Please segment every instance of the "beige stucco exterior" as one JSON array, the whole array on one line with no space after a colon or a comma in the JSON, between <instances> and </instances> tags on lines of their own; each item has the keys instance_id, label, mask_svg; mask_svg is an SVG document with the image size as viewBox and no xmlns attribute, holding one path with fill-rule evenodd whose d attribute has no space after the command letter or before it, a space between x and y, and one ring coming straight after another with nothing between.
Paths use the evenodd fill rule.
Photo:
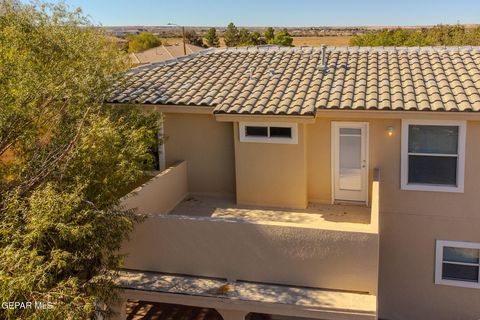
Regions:
<instances>
[{"instance_id":1,"label":"beige stucco exterior","mask_svg":"<svg viewBox=\"0 0 480 320\"><path fill-rule=\"evenodd\" d=\"M309 202L328 203L332 201L331 150L331 121L360 121L369 123L369 180L371 185L374 168L380 168L381 174L380 201L379 318L392 320L413 319L480 319L480 290L434 284L435 252L435 240L447 240L480 242L480 169L480 148L478 144L480 133L480 122L474 114L467 122L465 165L465 185L463 193L412 191L400 190L401 160L401 119L449 119L447 113L393 112L354 112L331 111L318 113L313 123L298 123L299 144L287 145L240 142L238 136L238 122L232 122L235 118L215 119L212 115L166 113L165 131L168 137L166 147L167 161L188 160L188 184L190 193L235 194L239 203L282 207L305 208ZM212 250L210 254L218 253L218 273L222 275L232 274L239 278L244 276L252 266L236 267L243 270L227 270L221 259L239 259L237 255L230 256L229 247L236 253L240 250L249 250L264 267L285 264L274 255L291 250L292 257L308 262L289 246L289 242L307 250L301 254L320 251L321 243L305 245L298 238L299 229L278 231L270 226L239 227L235 223L213 222L191 226L192 220L181 223L191 237L175 239L180 246L206 238L201 250ZM265 273L262 277L281 283L288 275L278 275L276 267L271 274ZM178 253L163 249L148 263L155 264L162 252L178 259L187 259ZM167 267L166 262L159 263L170 272L194 272L205 267L178 270L172 265ZM332 252L346 252L339 241L328 246ZM316 277L314 269L299 269L311 279ZM284 283L296 282L307 285L297 274ZM221 241L234 235L242 245ZM454 113L450 119L467 119L469 115ZM311 233L311 239L327 239L324 235ZM390 126L394 128L393 136L389 137L385 131ZM375 202L369 185L369 203ZM341 263L338 272L349 273ZM152 239L144 238L141 245L148 245ZM295 258L286 264L294 268ZM247 121L255 121L254 117L242 117ZM328 285L322 281L316 281L314 285ZM168 220L161 220L160 224L169 224ZM311 264L322 262L310 260Z\"/></svg>"},{"instance_id":2,"label":"beige stucco exterior","mask_svg":"<svg viewBox=\"0 0 480 320\"><path fill-rule=\"evenodd\" d=\"M188 192L187 164L185 161L181 161L161 172L144 184L135 189L121 200L121 204L124 209L136 209L138 213L147 214L166 214L172 210L179 202L187 196ZM161 197L157 196L161 193Z\"/></svg>"},{"instance_id":3,"label":"beige stucco exterior","mask_svg":"<svg viewBox=\"0 0 480 320\"><path fill-rule=\"evenodd\" d=\"M125 268L130 269L185 274L238 280L354 291L376 294L378 274L378 234L369 230L362 231L334 230L294 226L287 223L242 223L217 219L158 215L150 218L137 227L131 238L122 250L130 255L125 259Z\"/></svg>"},{"instance_id":4,"label":"beige stucco exterior","mask_svg":"<svg viewBox=\"0 0 480 320\"><path fill-rule=\"evenodd\" d=\"M304 208L308 205L307 192L306 143L305 124L298 124L298 144L272 144L243 142L239 141L238 123L234 124L235 158L237 189L237 203L244 204L298 208Z\"/></svg>"},{"instance_id":5,"label":"beige stucco exterior","mask_svg":"<svg viewBox=\"0 0 480 320\"><path fill-rule=\"evenodd\" d=\"M189 163L188 172L188 180L189 192L206 194L231 195L235 193L235 170L234 147L232 123L222 122L217 122L213 115L195 114L165 113L164 132L166 136L165 150L167 167L179 161L185 160Z\"/></svg>"},{"instance_id":6,"label":"beige stucco exterior","mask_svg":"<svg viewBox=\"0 0 480 320\"><path fill-rule=\"evenodd\" d=\"M327 201L331 199L330 144L331 139L330 122L334 120L341 121L369 121L369 149L370 168L378 167L381 171L380 212L381 225L380 240L379 317L386 319L476 319L480 317L480 290L445 286L434 284L435 252L435 239L446 240L480 242L480 202L478 196L480 189L480 149L478 145L480 134L480 121L467 121L467 128L465 167L465 193L412 191L400 190L401 138L401 119L376 119L332 117L330 118L318 118L315 124L308 126L308 188L310 201ZM385 129L393 125L394 131L393 137L388 137ZM326 137L320 139L314 137Z\"/></svg>"}]
</instances>

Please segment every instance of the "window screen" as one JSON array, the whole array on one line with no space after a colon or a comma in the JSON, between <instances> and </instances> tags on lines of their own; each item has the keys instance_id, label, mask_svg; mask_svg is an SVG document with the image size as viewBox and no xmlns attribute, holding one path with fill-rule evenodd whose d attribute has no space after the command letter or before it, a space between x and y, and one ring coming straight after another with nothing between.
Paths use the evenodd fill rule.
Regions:
<instances>
[{"instance_id":1,"label":"window screen","mask_svg":"<svg viewBox=\"0 0 480 320\"><path fill-rule=\"evenodd\" d=\"M245 132L246 136L261 137L268 137L268 127L260 126L246 126L245 128Z\"/></svg>"},{"instance_id":2,"label":"window screen","mask_svg":"<svg viewBox=\"0 0 480 320\"><path fill-rule=\"evenodd\" d=\"M408 130L408 183L457 186L458 159L458 149L459 127L455 126L425 125L409 125Z\"/></svg>"},{"instance_id":3,"label":"window screen","mask_svg":"<svg viewBox=\"0 0 480 320\"><path fill-rule=\"evenodd\" d=\"M285 144L298 144L297 123L268 123L254 122L252 123L239 123L239 140L242 142L264 143Z\"/></svg>"},{"instance_id":4,"label":"window screen","mask_svg":"<svg viewBox=\"0 0 480 320\"><path fill-rule=\"evenodd\" d=\"M270 127L270 137L276 137L287 138L291 138L292 136L292 128L288 127Z\"/></svg>"},{"instance_id":5,"label":"window screen","mask_svg":"<svg viewBox=\"0 0 480 320\"><path fill-rule=\"evenodd\" d=\"M472 282L479 282L479 270L480 266L479 259L480 250L478 249L450 247L446 246L443 247L442 274L442 279L447 280L452 280Z\"/></svg>"}]
</instances>

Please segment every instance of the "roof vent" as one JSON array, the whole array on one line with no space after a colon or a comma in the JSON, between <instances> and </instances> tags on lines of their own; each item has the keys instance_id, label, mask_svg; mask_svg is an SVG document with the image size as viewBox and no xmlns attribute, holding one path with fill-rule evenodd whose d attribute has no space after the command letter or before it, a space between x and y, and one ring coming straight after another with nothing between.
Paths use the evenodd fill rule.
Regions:
<instances>
[{"instance_id":1,"label":"roof vent","mask_svg":"<svg viewBox=\"0 0 480 320\"><path fill-rule=\"evenodd\" d=\"M319 67L323 68L326 68L326 51L327 47L326 45L322 45L321 48L321 66Z\"/></svg>"}]
</instances>

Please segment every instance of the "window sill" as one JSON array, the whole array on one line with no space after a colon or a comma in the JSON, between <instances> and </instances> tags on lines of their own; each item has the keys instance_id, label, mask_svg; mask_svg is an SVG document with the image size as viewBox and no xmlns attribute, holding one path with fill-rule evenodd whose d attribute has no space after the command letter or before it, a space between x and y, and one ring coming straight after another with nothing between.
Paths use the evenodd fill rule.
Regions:
<instances>
[{"instance_id":1,"label":"window sill","mask_svg":"<svg viewBox=\"0 0 480 320\"><path fill-rule=\"evenodd\" d=\"M265 137L242 137L239 142L259 143L263 143L284 144L298 144L298 141L293 138L279 138L269 137L271 138Z\"/></svg>"},{"instance_id":2,"label":"window sill","mask_svg":"<svg viewBox=\"0 0 480 320\"><path fill-rule=\"evenodd\" d=\"M460 193L464 193L464 191L463 186L448 186L436 185L416 184L402 184L401 186L401 190L412 191L420 191L441 192Z\"/></svg>"},{"instance_id":3,"label":"window sill","mask_svg":"<svg viewBox=\"0 0 480 320\"><path fill-rule=\"evenodd\" d=\"M435 283L437 285L442 285L460 287L467 288L480 289L480 283L475 282L461 281L452 280L438 279L440 280L436 280Z\"/></svg>"}]
</instances>

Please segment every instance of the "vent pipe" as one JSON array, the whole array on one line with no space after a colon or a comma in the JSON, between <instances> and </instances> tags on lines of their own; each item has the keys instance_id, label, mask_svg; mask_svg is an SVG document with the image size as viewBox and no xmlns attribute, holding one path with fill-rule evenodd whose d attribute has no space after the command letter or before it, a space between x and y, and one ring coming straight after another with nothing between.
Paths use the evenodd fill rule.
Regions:
<instances>
[{"instance_id":1,"label":"vent pipe","mask_svg":"<svg viewBox=\"0 0 480 320\"><path fill-rule=\"evenodd\" d=\"M324 68L326 67L326 51L327 47L326 45L322 45L321 48L322 52L321 50L321 67Z\"/></svg>"}]
</instances>

